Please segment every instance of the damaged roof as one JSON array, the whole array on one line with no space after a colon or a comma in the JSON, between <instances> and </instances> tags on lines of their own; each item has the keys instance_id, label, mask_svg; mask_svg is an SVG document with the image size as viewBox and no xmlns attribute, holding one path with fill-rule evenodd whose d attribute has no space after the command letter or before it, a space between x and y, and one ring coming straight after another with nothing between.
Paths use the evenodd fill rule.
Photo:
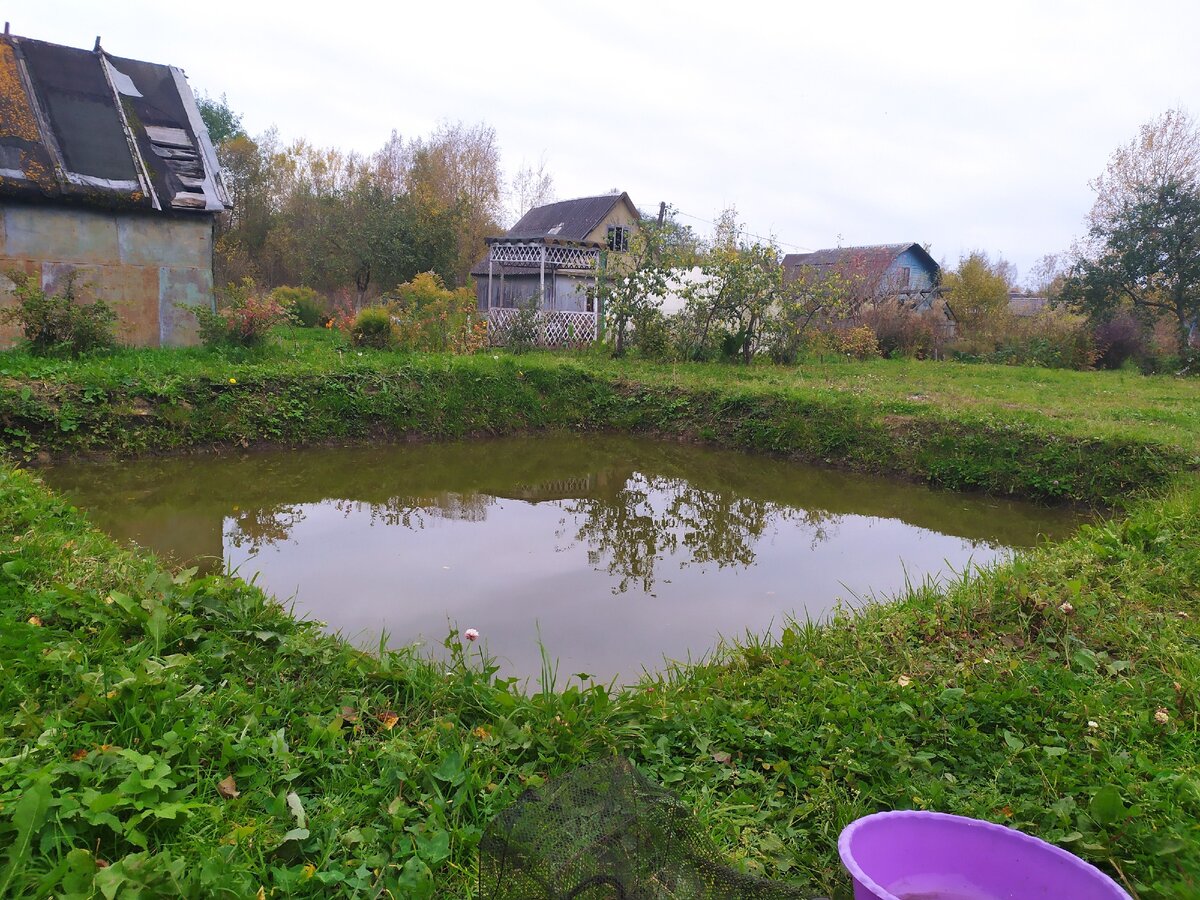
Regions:
<instances>
[{"instance_id":1,"label":"damaged roof","mask_svg":"<svg viewBox=\"0 0 1200 900\"><path fill-rule=\"evenodd\" d=\"M216 154L183 71L175 67L116 57L97 46L92 52L6 34L0 37L0 198L46 199L108 207L214 213L231 207L231 199L223 183Z\"/></svg>"}]
</instances>

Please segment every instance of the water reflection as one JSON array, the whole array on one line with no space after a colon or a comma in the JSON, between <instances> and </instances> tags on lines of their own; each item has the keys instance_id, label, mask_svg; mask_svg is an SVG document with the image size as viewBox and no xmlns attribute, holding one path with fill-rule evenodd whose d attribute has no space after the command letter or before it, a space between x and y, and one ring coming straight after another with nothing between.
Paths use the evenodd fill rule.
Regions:
<instances>
[{"instance_id":1,"label":"water reflection","mask_svg":"<svg viewBox=\"0 0 1200 900\"><path fill-rule=\"evenodd\" d=\"M480 628L507 671L522 677L538 672L537 630L568 673L583 670L605 678L660 666L662 659L703 655L718 636L765 630L788 614L821 618L840 597L897 590L910 580L993 560L1008 547L1030 546L1040 534L1061 538L1078 524L1077 514L794 465L774 459L622 437L559 435L473 443L302 450L65 466L46 471L47 480L89 511L100 527L182 563L198 559L252 576L281 598L294 597L298 611L369 644L384 630L398 643L441 640L450 619Z\"/></svg>"}]
</instances>

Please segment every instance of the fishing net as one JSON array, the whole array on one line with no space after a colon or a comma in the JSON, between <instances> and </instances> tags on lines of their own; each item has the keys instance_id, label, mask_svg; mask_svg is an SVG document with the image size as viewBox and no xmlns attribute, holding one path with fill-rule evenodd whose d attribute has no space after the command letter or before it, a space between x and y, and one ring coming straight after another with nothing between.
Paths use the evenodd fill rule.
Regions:
<instances>
[{"instance_id":1,"label":"fishing net","mask_svg":"<svg viewBox=\"0 0 1200 900\"><path fill-rule=\"evenodd\" d=\"M802 896L796 888L744 874L723 863L720 854L684 803L671 793L651 783L626 760L615 758L587 765L535 789L528 790L487 826L480 845L480 890L483 900L746 900L799 900Z\"/></svg>"}]
</instances>

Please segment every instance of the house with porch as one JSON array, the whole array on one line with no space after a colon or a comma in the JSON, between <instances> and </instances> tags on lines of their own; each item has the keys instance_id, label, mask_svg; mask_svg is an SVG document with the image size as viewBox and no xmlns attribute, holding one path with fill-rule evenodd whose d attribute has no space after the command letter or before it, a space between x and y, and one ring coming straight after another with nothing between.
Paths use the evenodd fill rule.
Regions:
<instances>
[{"instance_id":1,"label":"house with porch","mask_svg":"<svg viewBox=\"0 0 1200 900\"><path fill-rule=\"evenodd\" d=\"M595 287L598 274L611 262L610 255L628 251L630 239L639 226L640 214L626 192L556 202L531 209L504 235L488 238L488 255L471 270L476 282L478 308L487 312L491 334L501 336L517 314L520 306L536 301L544 344L586 343L599 337L603 311L598 306Z\"/></svg>"},{"instance_id":2,"label":"house with porch","mask_svg":"<svg viewBox=\"0 0 1200 900\"><path fill-rule=\"evenodd\" d=\"M214 218L231 206L214 150L183 71L175 67L114 56L97 45L89 51L11 35L6 28L0 40L0 304L12 303L12 282L1 273L17 270L37 279L44 290L55 292L72 277L84 294L109 302L118 314L119 339L134 346L169 346L196 343L197 331L193 307L214 305L212 265ZM12 330L0 334L0 342L9 342L17 336Z\"/></svg>"}]
</instances>

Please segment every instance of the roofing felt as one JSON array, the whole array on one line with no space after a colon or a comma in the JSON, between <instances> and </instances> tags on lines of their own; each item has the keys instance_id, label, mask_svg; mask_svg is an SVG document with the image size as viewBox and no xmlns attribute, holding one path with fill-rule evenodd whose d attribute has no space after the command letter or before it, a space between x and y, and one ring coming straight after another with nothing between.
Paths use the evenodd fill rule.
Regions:
<instances>
[{"instance_id":1,"label":"roofing felt","mask_svg":"<svg viewBox=\"0 0 1200 900\"><path fill-rule=\"evenodd\" d=\"M553 238L563 241L584 241L618 203L625 202L636 211L627 193L622 193L565 200L534 208L527 212L504 236L510 239L524 239Z\"/></svg>"},{"instance_id":2,"label":"roofing felt","mask_svg":"<svg viewBox=\"0 0 1200 900\"><path fill-rule=\"evenodd\" d=\"M5 34L0 39L0 198L49 199L111 207L214 212L230 207L230 198L221 181L217 160L194 98L181 70L174 67L116 57L98 49L87 51Z\"/></svg>"}]
</instances>

